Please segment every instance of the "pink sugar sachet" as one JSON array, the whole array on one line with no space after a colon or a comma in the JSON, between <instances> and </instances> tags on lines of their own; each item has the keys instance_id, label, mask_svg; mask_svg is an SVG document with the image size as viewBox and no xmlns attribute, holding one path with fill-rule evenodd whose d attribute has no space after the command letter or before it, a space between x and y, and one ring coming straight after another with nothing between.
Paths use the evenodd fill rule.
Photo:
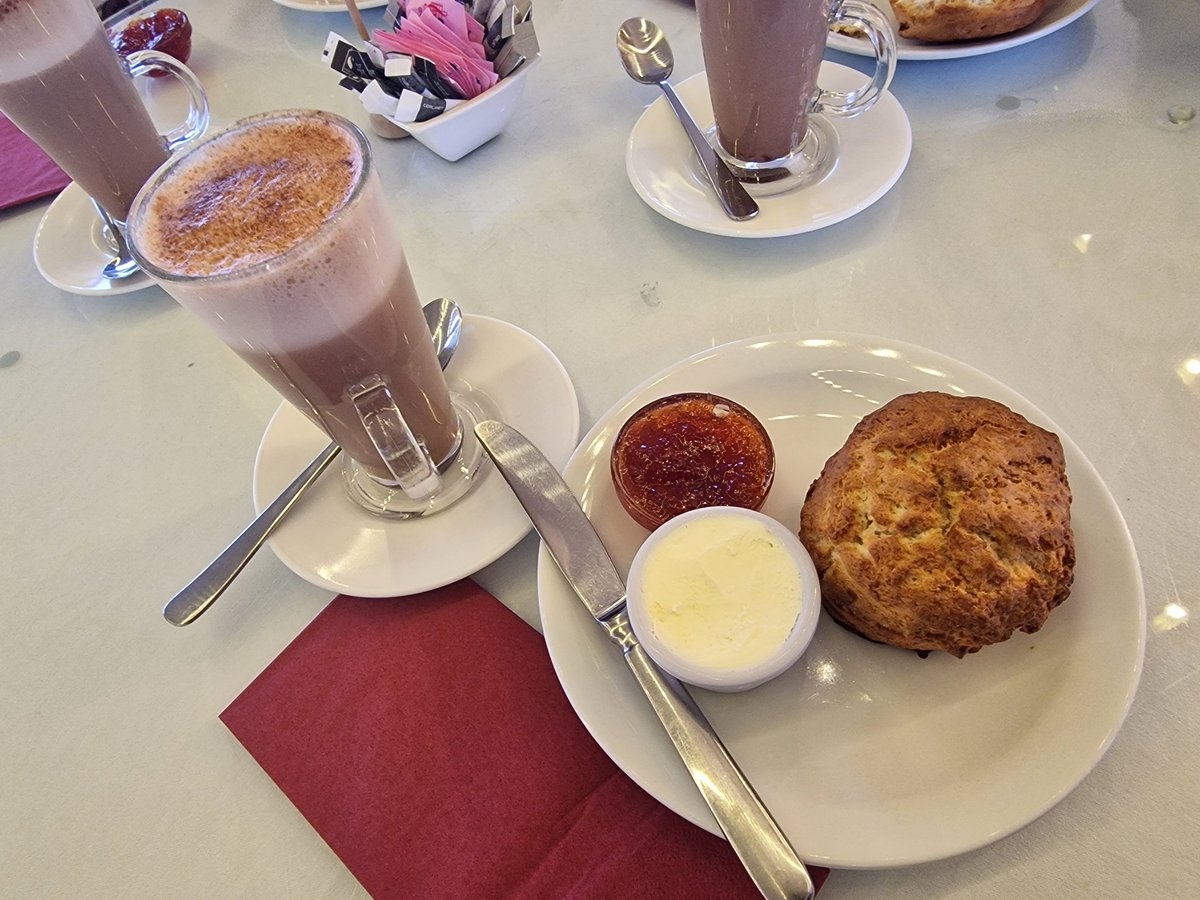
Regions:
<instances>
[{"instance_id":1,"label":"pink sugar sachet","mask_svg":"<svg viewBox=\"0 0 1200 900\"><path fill-rule=\"evenodd\" d=\"M3 163L0 167L0 209L5 209L59 192L70 183L71 179L29 138L6 117L0 114L0 159Z\"/></svg>"},{"instance_id":2,"label":"pink sugar sachet","mask_svg":"<svg viewBox=\"0 0 1200 900\"><path fill-rule=\"evenodd\" d=\"M428 59L436 65L440 74L452 82L467 100L495 85L499 78L484 49L482 26L457 3L450 0L446 3L432 2L415 2L408 5L405 16L397 20L395 32L376 30L371 39L386 52L396 52Z\"/></svg>"},{"instance_id":3,"label":"pink sugar sachet","mask_svg":"<svg viewBox=\"0 0 1200 900\"><path fill-rule=\"evenodd\" d=\"M612 763L576 717L557 680L542 637L472 581L466 580L420 595L389 600L337 597L220 715L225 724L376 900L487 897L521 900L666 900L701 897L754 900L760 896L728 844L676 815L640 789ZM813 868L814 881L822 884L828 871Z\"/></svg>"},{"instance_id":4,"label":"pink sugar sachet","mask_svg":"<svg viewBox=\"0 0 1200 900\"><path fill-rule=\"evenodd\" d=\"M425 36L428 40L442 45L461 56L467 62L480 61L486 63L486 54L482 44L474 45L451 31L426 9L403 20L404 26L401 33L410 32Z\"/></svg>"},{"instance_id":5,"label":"pink sugar sachet","mask_svg":"<svg viewBox=\"0 0 1200 900\"><path fill-rule=\"evenodd\" d=\"M466 67L465 59L455 51L448 51L444 46L415 33L413 29L395 33L375 31L371 40L386 52L404 54L429 60L433 63L442 77L453 84L464 99L469 99L481 92L478 79Z\"/></svg>"},{"instance_id":6,"label":"pink sugar sachet","mask_svg":"<svg viewBox=\"0 0 1200 900\"><path fill-rule=\"evenodd\" d=\"M408 15L429 16L444 24L447 30L468 44L478 45L478 54L483 55L482 43L484 36L484 28L473 16L469 15L461 4L452 0L448 2L437 2L433 0L430 2L415 2L410 5Z\"/></svg>"}]
</instances>

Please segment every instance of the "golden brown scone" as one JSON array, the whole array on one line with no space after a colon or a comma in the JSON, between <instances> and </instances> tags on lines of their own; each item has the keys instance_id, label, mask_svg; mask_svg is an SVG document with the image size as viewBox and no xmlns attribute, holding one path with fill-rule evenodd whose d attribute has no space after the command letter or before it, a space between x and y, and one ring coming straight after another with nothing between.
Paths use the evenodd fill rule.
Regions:
<instances>
[{"instance_id":1,"label":"golden brown scone","mask_svg":"<svg viewBox=\"0 0 1200 900\"><path fill-rule=\"evenodd\" d=\"M900 396L861 420L809 489L801 514L800 537L820 572L823 606L836 620L867 638L924 653L940 649L959 657L1010 637L1018 630L1033 633L1069 594L1074 568L1074 544L1070 518L1071 497L1060 440L999 403L982 398L927 392Z\"/></svg>"},{"instance_id":2,"label":"golden brown scone","mask_svg":"<svg viewBox=\"0 0 1200 900\"><path fill-rule=\"evenodd\" d=\"M1049 0L889 0L898 23L898 32L901 37L930 42L958 41L995 36L1015 31L1032 23L1044 13Z\"/></svg>"},{"instance_id":3,"label":"golden brown scone","mask_svg":"<svg viewBox=\"0 0 1200 900\"><path fill-rule=\"evenodd\" d=\"M855 38L866 38L867 33L856 25L839 21L831 24L830 29L831 31Z\"/></svg>"}]
</instances>

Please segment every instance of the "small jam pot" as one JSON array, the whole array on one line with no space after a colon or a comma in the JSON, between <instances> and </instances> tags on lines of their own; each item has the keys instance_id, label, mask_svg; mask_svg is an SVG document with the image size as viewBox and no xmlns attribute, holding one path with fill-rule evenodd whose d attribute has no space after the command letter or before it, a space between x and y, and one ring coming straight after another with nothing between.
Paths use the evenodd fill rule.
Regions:
<instances>
[{"instance_id":1,"label":"small jam pot","mask_svg":"<svg viewBox=\"0 0 1200 900\"><path fill-rule=\"evenodd\" d=\"M773 480L775 461L771 440L761 423L745 407L725 398L709 393L681 393L654 401L635 412L619 431L611 453L611 473L618 496L625 510L643 527L653 530L673 517L694 509L716 506L734 506L757 510L764 504Z\"/></svg>"},{"instance_id":2,"label":"small jam pot","mask_svg":"<svg viewBox=\"0 0 1200 900\"><path fill-rule=\"evenodd\" d=\"M731 692L751 689L783 673L803 655L815 632L821 608L819 581L815 567L796 534L771 517L739 507L713 507L691 511L672 519L649 536L635 556L628 577L627 608L634 633L653 662L684 682L714 691Z\"/></svg>"},{"instance_id":3,"label":"small jam pot","mask_svg":"<svg viewBox=\"0 0 1200 900\"><path fill-rule=\"evenodd\" d=\"M164 53L186 64L190 57L192 42L192 26L186 14L179 9L165 8L122 24L110 37L114 50L123 57L138 51L152 50ZM150 72L151 77L163 77L167 72Z\"/></svg>"}]
</instances>

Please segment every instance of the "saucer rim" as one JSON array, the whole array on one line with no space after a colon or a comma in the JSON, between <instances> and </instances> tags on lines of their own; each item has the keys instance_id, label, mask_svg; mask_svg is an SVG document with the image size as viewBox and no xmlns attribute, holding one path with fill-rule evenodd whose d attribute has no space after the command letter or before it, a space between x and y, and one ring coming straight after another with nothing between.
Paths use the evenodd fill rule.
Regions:
<instances>
[{"instance_id":1,"label":"saucer rim","mask_svg":"<svg viewBox=\"0 0 1200 900\"><path fill-rule=\"evenodd\" d=\"M43 214L35 231L32 250L35 266L43 279L57 289L79 296L115 296L139 291L153 286L155 282L143 271L138 271L126 278L116 281L100 278L93 284L81 284L66 273L64 266L55 264L47 245L50 234L60 235L66 241L78 241L78 235L68 234L68 224L90 201L82 188L72 180L60 191ZM103 265L103 258L90 239L85 246L93 251L99 263Z\"/></svg>"}]
</instances>

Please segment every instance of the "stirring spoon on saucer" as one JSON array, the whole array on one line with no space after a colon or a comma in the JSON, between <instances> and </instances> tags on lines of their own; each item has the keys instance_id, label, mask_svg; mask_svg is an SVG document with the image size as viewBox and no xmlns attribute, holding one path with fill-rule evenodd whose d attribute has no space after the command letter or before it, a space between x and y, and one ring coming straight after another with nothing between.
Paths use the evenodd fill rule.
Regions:
<instances>
[{"instance_id":1,"label":"stirring spoon on saucer","mask_svg":"<svg viewBox=\"0 0 1200 900\"><path fill-rule=\"evenodd\" d=\"M130 276L141 271L139 264L134 259L122 232L110 215L96 201L91 200L102 221L104 238L110 243L110 248L116 255L103 268L102 273L108 280L119 280Z\"/></svg>"},{"instance_id":2,"label":"stirring spoon on saucer","mask_svg":"<svg viewBox=\"0 0 1200 900\"><path fill-rule=\"evenodd\" d=\"M228 587L297 502L340 452L341 447L332 441L255 520L191 582L170 600L162 611L167 621L178 626L188 625L205 612ZM444 370L457 349L461 334L462 315L459 306L452 300L441 298L424 305L423 312L433 340L439 363Z\"/></svg>"},{"instance_id":3,"label":"stirring spoon on saucer","mask_svg":"<svg viewBox=\"0 0 1200 900\"><path fill-rule=\"evenodd\" d=\"M622 62L628 74L641 84L657 84L662 88L673 110L679 119L727 215L738 222L758 215L759 206L708 143L668 80L673 70L673 54L665 35L660 27L649 19L638 17L626 20L618 30L617 45Z\"/></svg>"}]
</instances>

